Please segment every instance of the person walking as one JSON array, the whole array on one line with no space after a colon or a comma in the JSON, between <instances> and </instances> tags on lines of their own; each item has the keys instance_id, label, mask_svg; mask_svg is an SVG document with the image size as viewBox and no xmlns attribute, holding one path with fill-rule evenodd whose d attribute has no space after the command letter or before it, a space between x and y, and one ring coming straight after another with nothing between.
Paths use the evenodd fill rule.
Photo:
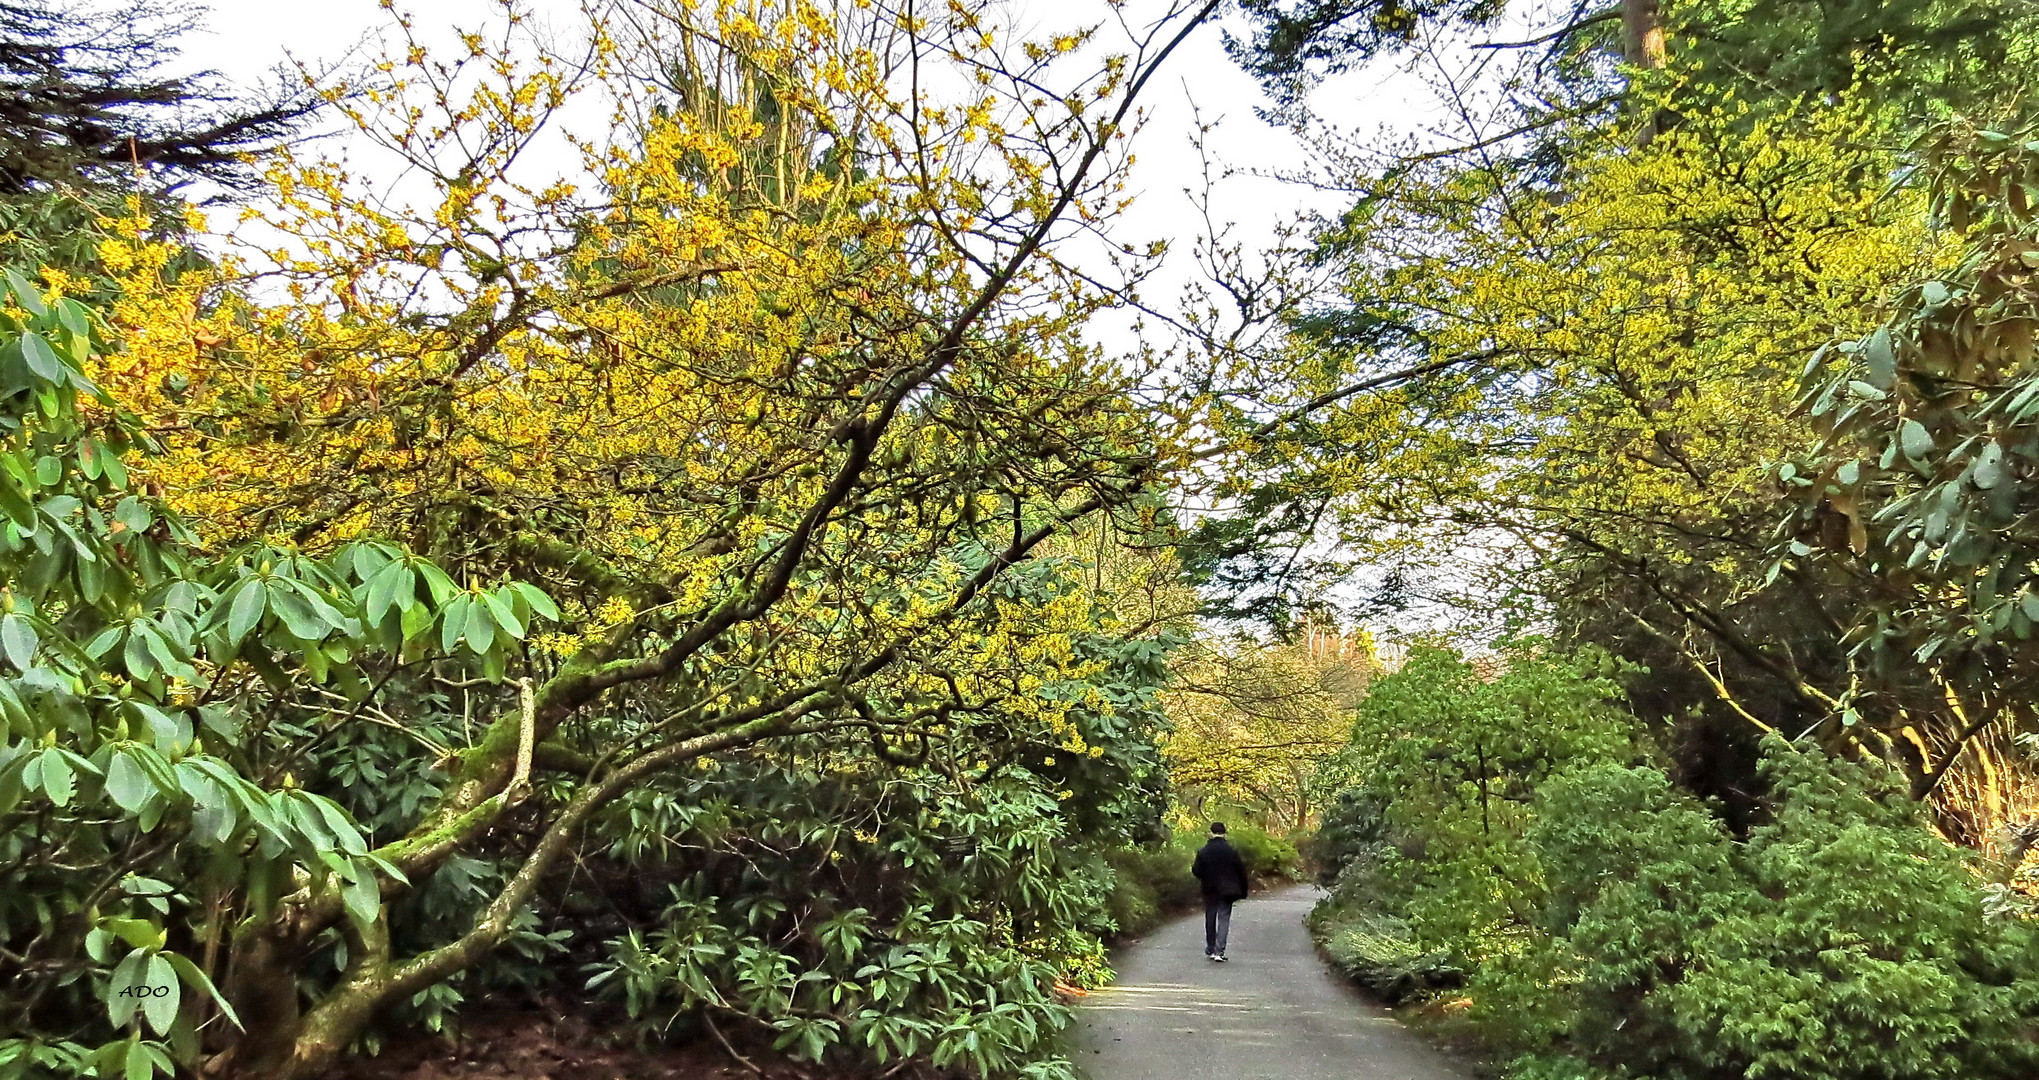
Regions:
<instances>
[{"instance_id":1,"label":"person walking","mask_svg":"<svg viewBox=\"0 0 2039 1080\"><path fill-rule=\"evenodd\" d=\"M1237 901L1246 897L1250 886L1244 861L1228 842L1225 823L1213 822L1210 827L1210 838L1195 856L1191 873L1199 881L1205 908L1206 940L1206 956L1216 962L1227 962L1226 950L1232 906Z\"/></svg>"}]
</instances>

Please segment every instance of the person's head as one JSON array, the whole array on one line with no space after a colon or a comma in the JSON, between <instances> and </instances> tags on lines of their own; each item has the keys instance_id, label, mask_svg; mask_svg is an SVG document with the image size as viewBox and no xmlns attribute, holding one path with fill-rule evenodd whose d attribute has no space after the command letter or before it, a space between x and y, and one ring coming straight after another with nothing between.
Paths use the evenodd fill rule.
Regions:
<instances>
[{"instance_id":1,"label":"person's head","mask_svg":"<svg viewBox=\"0 0 2039 1080\"><path fill-rule=\"evenodd\" d=\"M1210 835L1222 837L1226 835L1227 830L1226 825L1222 822L1212 822L1209 829Z\"/></svg>"}]
</instances>

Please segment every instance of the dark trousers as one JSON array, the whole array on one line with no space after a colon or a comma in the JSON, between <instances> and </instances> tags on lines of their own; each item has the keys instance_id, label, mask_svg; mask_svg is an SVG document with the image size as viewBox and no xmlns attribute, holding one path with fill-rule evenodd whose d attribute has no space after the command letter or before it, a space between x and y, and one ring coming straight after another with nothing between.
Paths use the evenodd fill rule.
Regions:
<instances>
[{"instance_id":1,"label":"dark trousers","mask_svg":"<svg viewBox=\"0 0 2039 1080\"><path fill-rule=\"evenodd\" d=\"M1233 900L1205 897L1206 955L1225 955Z\"/></svg>"}]
</instances>

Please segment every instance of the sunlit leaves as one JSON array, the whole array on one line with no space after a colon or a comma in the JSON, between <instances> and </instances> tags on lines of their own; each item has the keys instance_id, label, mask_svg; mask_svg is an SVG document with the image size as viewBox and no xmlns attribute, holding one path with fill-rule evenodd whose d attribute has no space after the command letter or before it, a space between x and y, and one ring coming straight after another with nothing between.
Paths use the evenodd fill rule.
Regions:
<instances>
[{"instance_id":1,"label":"sunlit leaves","mask_svg":"<svg viewBox=\"0 0 2039 1080\"><path fill-rule=\"evenodd\" d=\"M334 801L280 778L242 771L241 717L265 695L316 695L319 684L358 687L363 662L431 653L418 619L437 620L454 596L488 596L499 608L487 637L463 656L501 679L533 625L560 612L528 584L461 590L439 569L387 544L352 543L319 557L262 542L220 554L197 546L183 524L148 492L130 490L123 458L148 441L116 407L80 410L76 391L91 389L79 373L97 334L89 313L70 299L40 304L17 272L6 279L15 307L33 317L25 327L0 314L0 654L0 707L8 735L0 744L0 806L14 843L36 843L44 850L131 850L147 876L130 874L118 895L93 889L98 866L10 881L0 892L0 925L75 926L86 954L45 957L39 969L101 994L105 1023L131 1033L84 1056L124 1075L149 1076L196 1046L188 990L237 1023L203 969L166 947L168 924L185 914L195 864L207 889L245 889L275 898L274 880L302 874L311 893L338 893L346 914L363 924L378 918L382 881L402 878L395 867L370 852L366 835ZM393 567L423 588L395 590ZM365 619L364 604L374 592L381 620Z\"/></svg>"},{"instance_id":2,"label":"sunlit leaves","mask_svg":"<svg viewBox=\"0 0 2039 1080\"><path fill-rule=\"evenodd\" d=\"M1905 286L1884 325L1816 354L1804 373L1800 402L1822 437L1806 461L1795 515L1778 531L1776 566L1836 564L1877 583L1862 605L1849 612L1848 643L1859 666L1878 680L1878 690L1848 705L1880 728L1910 730L1938 764L1906 766L1923 793L1953 767L1954 756L1985 731L1976 721L2029 719L2024 687L2039 673L2031 665L2038 539L2030 530L2039 380L2034 377L2034 327L2039 325L2029 255L2035 227L2023 194L2039 173L2039 150L2022 138L1948 125L1920 138L1937 207L1961 227L1961 260ZM1863 381L1881 391L1872 397L1844 392Z\"/></svg>"},{"instance_id":3,"label":"sunlit leaves","mask_svg":"<svg viewBox=\"0 0 2039 1080\"><path fill-rule=\"evenodd\" d=\"M1056 213L1094 227L1115 213L1116 102L1135 66L1111 59L1041 111L1029 99L1059 73L1032 66L949 111L898 77L908 63L960 63L975 76L997 71L988 10L961 3L929 16L971 51L892 34L884 9L800 5L739 9L657 4L643 23L593 26L595 62L579 67L520 37L467 39L464 74L448 83L422 47L388 60L389 82L330 89L333 110L415 169L424 190L407 206L343 161L279 154L254 211L270 249L223 243L218 261L186 269L141 221L113 221L103 260L120 281L121 348L102 350L92 365L164 444L145 462L151 496L100 527L111 494L50 505L40 459L23 458L21 528L48 540L50 592L100 606L70 698L118 780L104 804L136 815L132 828L200 848L248 917L301 937L384 920L393 875L300 793L353 786L379 828L414 831L382 849L426 860L490 834L495 870L565 850L529 842L631 755L745 716L846 725L817 741L829 774L969 776L958 797L1009 769L1025 773L1028 850L984 849L973 866L1018 874L1014 904L1073 934L1095 895L1024 872L1065 817L1102 836L1131 834L1156 794L1153 696L1165 650L1114 622L1069 565L1041 558L1041 537L1141 498L1140 526L1154 525L1167 439L1133 397L1140 375L1086 346L1081 323L1110 298L1046 251ZM1049 967L956 910L890 932L928 941L929 991L874 1043L849 1008L789 1031L788 1049L815 1056L875 1044L989 1073L1041 1054L1058 1013L1041 988ZM771 1026L833 992L764 929L794 915L790 896L749 899L716 990ZM532 139L561 126L567 97L614 90L616 125L580 143L579 176L530 181ZM891 835L879 858L921 881L948 856L911 835ZM101 723L116 696L145 699L171 722ZM359 980L310 1006L346 1018L351 996L397 992ZM114 459L75 439L79 475L108 477ZM125 580L130 546L165 563L140 584ZM318 944L282 962L317 982ZM516 836L495 827L512 806L535 827ZM681 782L656 771L628 791L671 791ZM491 920L475 926L476 957L497 944Z\"/></svg>"},{"instance_id":4,"label":"sunlit leaves","mask_svg":"<svg viewBox=\"0 0 2039 1080\"><path fill-rule=\"evenodd\" d=\"M1199 641L1176 656L1171 686L1161 697L1172 724L1162 743L1177 798L1208 813L1243 811L1277 825L1299 829L1309 820L1313 781L1320 761L1337 751L1349 737L1352 707L1359 699L1377 663L1365 638L1350 640L1315 627L1303 643L1269 645L1256 642Z\"/></svg>"}]
</instances>

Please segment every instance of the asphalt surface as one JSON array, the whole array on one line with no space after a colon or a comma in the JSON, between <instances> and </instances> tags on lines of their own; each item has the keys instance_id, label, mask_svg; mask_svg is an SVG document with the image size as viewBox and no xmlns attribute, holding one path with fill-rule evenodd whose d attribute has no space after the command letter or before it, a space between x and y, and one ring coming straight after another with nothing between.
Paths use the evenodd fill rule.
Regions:
<instances>
[{"instance_id":1,"label":"asphalt surface","mask_svg":"<svg viewBox=\"0 0 2039 1080\"><path fill-rule=\"evenodd\" d=\"M1090 1080L1467 1080L1469 1075L1325 969L1301 921L1319 895L1311 886L1298 886L1242 902L1234 908L1228 947L1229 963L1215 964L1204 957L1202 912L1172 922L1113 956L1118 982L1088 998L1079 1010L1073 1048Z\"/></svg>"}]
</instances>

